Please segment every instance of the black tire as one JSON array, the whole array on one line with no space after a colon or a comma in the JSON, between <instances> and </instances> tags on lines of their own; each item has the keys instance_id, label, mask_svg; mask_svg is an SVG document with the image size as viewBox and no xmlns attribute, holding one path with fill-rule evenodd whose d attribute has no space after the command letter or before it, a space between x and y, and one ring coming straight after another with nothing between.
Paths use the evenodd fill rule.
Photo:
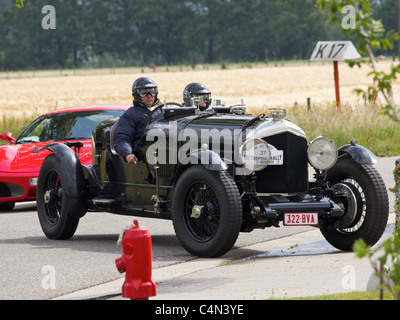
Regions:
<instances>
[{"instance_id":1,"label":"black tire","mask_svg":"<svg viewBox=\"0 0 400 320\"><path fill-rule=\"evenodd\" d=\"M238 189L235 183L226 172L219 172L211 171L202 166L193 166L186 170L182 175L177 183L174 193L172 203L173 208L172 219L176 235L182 246L192 255L205 258L218 257L228 252L234 245L239 235L242 219L242 206ZM198 215L193 215L193 209L196 205L199 210Z\"/></svg>"},{"instance_id":2,"label":"black tire","mask_svg":"<svg viewBox=\"0 0 400 320\"><path fill-rule=\"evenodd\" d=\"M15 206L15 202L6 202L8 203L4 203L0 204L0 212L4 212L11 211L13 210Z\"/></svg>"},{"instance_id":3,"label":"black tire","mask_svg":"<svg viewBox=\"0 0 400 320\"><path fill-rule=\"evenodd\" d=\"M73 216L69 213L82 211L81 205L77 205L77 201L68 194L68 189L64 176L65 174L60 163L55 155L51 153L44 161L41 168L38 180L37 193L37 207L40 224L44 233L49 239L60 240L68 240L73 236L77 228L79 222L79 218Z\"/></svg>"},{"instance_id":4,"label":"black tire","mask_svg":"<svg viewBox=\"0 0 400 320\"><path fill-rule=\"evenodd\" d=\"M354 243L357 239L362 238L368 244L372 246L380 239L387 225L389 210L389 206L387 190L384 181L376 169L371 165L361 165L357 163L350 158L346 158L338 161L336 165L328 171L327 179L332 186L339 183L343 183L348 186L352 186L351 189L358 200L357 201L361 206L355 214L355 219L349 225L335 229L331 227L321 227L321 231L326 240L332 245L337 248L344 251L351 251Z\"/></svg>"},{"instance_id":5,"label":"black tire","mask_svg":"<svg viewBox=\"0 0 400 320\"><path fill-rule=\"evenodd\" d=\"M0 204L0 211L12 211L15 205L15 202L6 202ZM5 197L3 198L9 197L11 196L10 192L6 185L5 185L2 183L0 183L0 197Z\"/></svg>"}]
</instances>

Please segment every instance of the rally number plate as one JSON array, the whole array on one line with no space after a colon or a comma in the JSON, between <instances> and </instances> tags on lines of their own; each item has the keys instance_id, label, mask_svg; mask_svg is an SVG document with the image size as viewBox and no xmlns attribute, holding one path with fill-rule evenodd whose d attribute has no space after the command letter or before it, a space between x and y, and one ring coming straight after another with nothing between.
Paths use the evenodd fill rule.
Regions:
<instances>
[{"instance_id":1,"label":"rally number plate","mask_svg":"<svg viewBox=\"0 0 400 320\"><path fill-rule=\"evenodd\" d=\"M284 225L289 226L295 226L314 225L318 225L318 213L285 213L284 216Z\"/></svg>"}]
</instances>

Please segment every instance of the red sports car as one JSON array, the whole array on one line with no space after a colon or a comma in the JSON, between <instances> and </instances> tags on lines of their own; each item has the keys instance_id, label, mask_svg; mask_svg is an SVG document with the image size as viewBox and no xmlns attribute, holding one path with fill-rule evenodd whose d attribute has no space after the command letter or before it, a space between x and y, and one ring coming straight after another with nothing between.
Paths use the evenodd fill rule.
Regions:
<instances>
[{"instance_id":1,"label":"red sports car","mask_svg":"<svg viewBox=\"0 0 400 320\"><path fill-rule=\"evenodd\" d=\"M43 161L50 152L45 150L37 154L33 154L34 149L42 147L47 144L57 142L64 142L76 151L82 164L90 165L92 161L91 136L93 128L103 121L114 117L118 117L130 107L129 105L106 105L102 106L95 106L77 107L57 110L46 113L35 120L23 131L17 139L13 138L10 132L0 134L0 139L7 141L11 145L4 145L0 146L0 211L12 210L16 202L27 201L34 201L36 198L36 188L38 175Z\"/></svg>"}]
</instances>

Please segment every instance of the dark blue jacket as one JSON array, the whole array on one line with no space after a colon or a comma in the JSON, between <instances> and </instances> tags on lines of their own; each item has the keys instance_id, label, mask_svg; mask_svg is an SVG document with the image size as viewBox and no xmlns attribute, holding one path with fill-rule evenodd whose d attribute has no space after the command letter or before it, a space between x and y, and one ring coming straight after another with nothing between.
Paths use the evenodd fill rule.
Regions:
<instances>
[{"instance_id":1,"label":"dark blue jacket","mask_svg":"<svg viewBox=\"0 0 400 320\"><path fill-rule=\"evenodd\" d=\"M125 112L120 118L117 124L115 135L115 147L119 155L123 157L124 161L126 156L130 154L140 155L141 152L137 145L143 136L145 131L145 123L150 110L149 108L145 107L142 103L134 101L134 105Z\"/></svg>"}]
</instances>

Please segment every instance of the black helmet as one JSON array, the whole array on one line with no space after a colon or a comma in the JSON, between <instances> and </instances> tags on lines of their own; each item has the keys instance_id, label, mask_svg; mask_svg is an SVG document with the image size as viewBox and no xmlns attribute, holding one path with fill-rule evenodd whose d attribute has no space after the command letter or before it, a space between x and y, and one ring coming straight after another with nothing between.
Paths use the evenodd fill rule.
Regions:
<instances>
[{"instance_id":1,"label":"black helmet","mask_svg":"<svg viewBox=\"0 0 400 320\"><path fill-rule=\"evenodd\" d=\"M153 97L154 96L157 102L158 87L156 83L150 78L146 77L142 77L140 78L139 78L133 83L132 88L132 95L136 101L141 101L141 98L146 96L146 95L150 93Z\"/></svg>"},{"instance_id":2,"label":"black helmet","mask_svg":"<svg viewBox=\"0 0 400 320\"><path fill-rule=\"evenodd\" d=\"M192 105L191 99L194 98L194 104L199 107L200 111L204 111L205 110L209 107L211 103L211 98L210 100L211 93L209 89L204 85L196 82L197 83L191 83L185 87L184 91L183 92L183 97L184 103L187 107ZM204 101L205 105L206 106L201 106ZM196 97L198 98L200 99L196 99Z\"/></svg>"}]
</instances>

